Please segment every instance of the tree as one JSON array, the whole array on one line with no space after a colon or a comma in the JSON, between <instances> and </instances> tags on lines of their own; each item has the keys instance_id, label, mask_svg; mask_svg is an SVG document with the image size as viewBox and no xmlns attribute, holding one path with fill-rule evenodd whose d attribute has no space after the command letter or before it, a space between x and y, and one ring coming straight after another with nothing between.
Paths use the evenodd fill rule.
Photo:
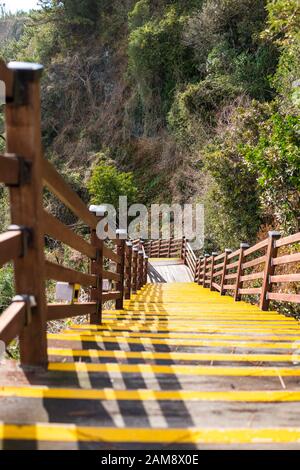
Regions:
<instances>
[{"instance_id":1,"label":"tree","mask_svg":"<svg viewBox=\"0 0 300 470\"><path fill-rule=\"evenodd\" d=\"M88 185L88 187L91 197L92 204L111 204L117 209L119 205L119 196L127 196L129 205L133 204L136 200L138 192L134 182L132 173L122 172L118 171L113 165L101 161L94 169Z\"/></svg>"}]
</instances>

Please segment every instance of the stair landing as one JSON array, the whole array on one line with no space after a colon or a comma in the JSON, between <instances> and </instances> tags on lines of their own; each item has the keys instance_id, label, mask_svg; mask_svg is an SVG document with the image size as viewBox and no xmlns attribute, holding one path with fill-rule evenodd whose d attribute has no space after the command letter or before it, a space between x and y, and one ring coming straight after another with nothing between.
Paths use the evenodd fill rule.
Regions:
<instances>
[{"instance_id":1,"label":"stair landing","mask_svg":"<svg viewBox=\"0 0 300 470\"><path fill-rule=\"evenodd\" d=\"M185 265L183 260L180 258L150 258L148 268L148 283L184 283L193 282L193 277L189 268Z\"/></svg>"}]
</instances>

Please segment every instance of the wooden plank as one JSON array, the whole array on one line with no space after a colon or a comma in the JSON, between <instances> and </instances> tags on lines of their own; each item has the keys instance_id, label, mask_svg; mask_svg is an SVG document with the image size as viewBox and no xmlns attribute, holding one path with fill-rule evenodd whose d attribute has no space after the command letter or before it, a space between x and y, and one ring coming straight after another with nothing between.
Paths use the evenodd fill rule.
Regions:
<instances>
[{"instance_id":1,"label":"wooden plank","mask_svg":"<svg viewBox=\"0 0 300 470\"><path fill-rule=\"evenodd\" d=\"M44 233L49 236L69 246L75 250L83 254L92 259L96 259L97 255L97 252L96 248L79 236L76 233L69 229L55 217L45 211L43 213L43 223Z\"/></svg>"},{"instance_id":2,"label":"wooden plank","mask_svg":"<svg viewBox=\"0 0 300 470\"><path fill-rule=\"evenodd\" d=\"M40 80L43 67L33 64L21 65L11 64L10 71L22 96L26 96L26 103L20 104L10 102L5 106L6 128L6 153L20 155L30 163L32 163L30 183L16 187L10 187L11 224L30 227L33 234L33 241L26 255L15 260L15 285L17 293L34 296L37 304L33 310L32 321L22 332L20 336L20 352L22 365L44 365L48 362L47 355L46 324L47 317L45 287L44 240L43 228L41 223L43 207L42 190L42 160L41 119Z\"/></svg>"},{"instance_id":3,"label":"wooden plank","mask_svg":"<svg viewBox=\"0 0 300 470\"><path fill-rule=\"evenodd\" d=\"M225 268L224 267L224 262L221 263L219 263L215 264L214 268L215 272L216 270L220 270L221 269L222 272L224 270L220 268Z\"/></svg>"},{"instance_id":4,"label":"wooden plank","mask_svg":"<svg viewBox=\"0 0 300 470\"><path fill-rule=\"evenodd\" d=\"M220 285L216 283L212 283L212 287L218 291L220 292L221 288L221 286Z\"/></svg>"},{"instance_id":5,"label":"wooden plank","mask_svg":"<svg viewBox=\"0 0 300 470\"><path fill-rule=\"evenodd\" d=\"M213 275L213 278L215 278L219 276L222 276L223 272L223 269L220 270L216 271L215 271Z\"/></svg>"},{"instance_id":6,"label":"wooden plank","mask_svg":"<svg viewBox=\"0 0 300 470\"><path fill-rule=\"evenodd\" d=\"M292 294L274 293L267 293L267 299L270 300L281 301L295 303L300 303L300 295L298 294Z\"/></svg>"},{"instance_id":7,"label":"wooden plank","mask_svg":"<svg viewBox=\"0 0 300 470\"><path fill-rule=\"evenodd\" d=\"M262 241L253 246L246 250L245 251L244 256L245 254L245 258L246 257L251 254L262 249L267 247L268 243L268 239L266 239Z\"/></svg>"},{"instance_id":8,"label":"wooden plank","mask_svg":"<svg viewBox=\"0 0 300 470\"><path fill-rule=\"evenodd\" d=\"M279 283L296 282L300 282L300 274L287 274L285 275L276 275L270 276L270 282L273 283Z\"/></svg>"},{"instance_id":9,"label":"wooden plank","mask_svg":"<svg viewBox=\"0 0 300 470\"><path fill-rule=\"evenodd\" d=\"M265 263L267 258L265 257L267 256L262 256L260 257L255 259L248 262L246 262L242 264L242 268L245 269L259 265Z\"/></svg>"},{"instance_id":10,"label":"wooden plank","mask_svg":"<svg viewBox=\"0 0 300 470\"><path fill-rule=\"evenodd\" d=\"M10 155L6 154L8 155L0 155L0 182L5 184L6 185L18 185L19 181L19 162L16 156L14 155Z\"/></svg>"},{"instance_id":11,"label":"wooden plank","mask_svg":"<svg viewBox=\"0 0 300 470\"><path fill-rule=\"evenodd\" d=\"M248 294L247 295L261 294L261 288L240 288L239 290L239 294L244 295Z\"/></svg>"},{"instance_id":12,"label":"wooden plank","mask_svg":"<svg viewBox=\"0 0 300 470\"><path fill-rule=\"evenodd\" d=\"M48 161L44 159L42 167L43 173L43 180L45 185L81 220L87 224L91 228L96 228L98 221L96 217L90 212L84 203L81 199L65 181L62 176L58 173L52 164Z\"/></svg>"},{"instance_id":13,"label":"wooden plank","mask_svg":"<svg viewBox=\"0 0 300 470\"><path fill-rule=\"evenodd\" d=\"M275 246L277 248L278 248L291 244L300 242L300 232L297 233L293 235L282 238L276 241Z\"/></svg>"},{"instance_id":14,"label":"wooden plank","mask_svg":"<svg viewBox=\"0 0 300 470\"><path fill-rule=\"evenodd\" d=\"M189 242L187 244L188 252L192 257L196 262L197 258Z\"/></svg>"},{"instance_id":15,"label":"wooden plank","mask_svg":"<svg viewBox=\"0 0 300 470\"><path fill-rule=\"evenodd\" d=\"M229 254L228 255L228 260L230 260L238 256L239 256L240 252L240 249L237 249L237 250Z\"/></svg>"},{"instance_id":16,"label":"wooden plank","mask_svg":"<svg viewBox=\"0 0 300 470\"><path fill-rule=\"evenodd\" d=\"M25 302L13 302L0 316L0 340L4 342L7 346L13 340L20 335L25 326L26 314L26 309Z\"/></svg>"},{"instance_id":17,"label":"wooden plank","mask_svg":"<svg viewBox=\"0 0 300 470\"><path fill-rule=\"evenodd\" d=\"M259 279L263 279L264 273L265 272L261 272L257 273L254 273L246 275L241 276L241 281L247 281Z\"/></svg>"},{"instance_id":18,"label":"wooden plank","mask_svg":"<svg viewBox=\"0 0 300 470\"><path fill-rule=\"evenodd\" d=\"M102 298L103 298L103 302L107 302L108 301L121 299L122 295L121 292L117 291L113 292L103 293Z\"/></svg>"},{"instance_id":19,"label":"wooden plank","mask_svg":"<svg viewBox=\"0 0 300 470\"><path fill-rule=\"evenodd\" d=\"M51 279L62 282L68 282L71 284L78 284L83 286L87 286L96 287L97 285L97 276L80 272L74 270L51 262L46 260L45 264L46 270L46 278Z\"/></svg>"},{"instance_id":20,"label":"wooden plank","mask_svg":"<svg viewBox=\"0 0 300 470\"><path fill-rule=\"evenodd\" d=\"M111 249L104 245L103 248L103 257L109 259L114 262L116 263L120 263L121 261L121 260L120 256L111 250Z\"/></svg>"},{"instance_id":21,"label":"wooden plank","mask_svg":"<svg viewBox=\"0 0 300 470\"><path fill-rule=\"evenodd\" d=\"M97 302L88 302L90 303L75 304L69 305L71 304L48 304L47 309L47 321L51 321L81 316L96 314L97 312Z\"/></svg>"},{"instance_id":22,"label":"wooden plank","mask_svg":"<svg viewBox=\"0 0 300 470\"><path fill-rule=\"evenodd\" d=\"M282 256L275 258L273 258L273 262L272 260L274 266L285 264L289 264L295 262L299 262L300 260L300 253L296 253L294 254Z\"/></svg>"},{"instance_id":23,"label":"wooden plank","mask_svg":"<svg viewBox=\"0 0 300 470\"><path fill-rule=\"evenodd\" d=\"M225 290L235 290L236 286L237 285L224 285L223 288Z\"/></svg>"},{"instance_id":24,"label":"wooden plank","mask_svg":"<svg viewBox=\"0 0 300 470\"><path fill-rule=\"evenodd\" d=\"M229 264L227 264L226 270L228 270L233 269L238 267L239 263L239 261L234 262Z\"/></svg>"},{"instance_id":25,"label":"wooden plank","mask_svg":"<svg viewBox=\"0 0 300 470\"><path fill-rule=\"evenodd\" d=\"M225 280L234 279L237 277L237 273L233 273L231 274L226 274L225 276Z\"/></svg>"},{"instance_id":26,"label":"wooden plank","mask_svg":"<svg viewBox=\"0 0 300 470\"><path fill-rule=\"evenodd\" d=\"M13 232L7 232L0 235L0 267L9 262L14 260L22 255L22 249L23 251L22 242L22 231L15 231Z\"/></svg>"},{"instance_id":27,"label":"wooden plank","mask_svg":"<svg viewBox=\"0 0 300 470\"><path fill-rule=\"evenodd\" d=\"M108 280L116 281L116 282L120 281L121 277L120 274L113 272L104 270L103 273L103 279Z\"/></svg>"}]
</instances>

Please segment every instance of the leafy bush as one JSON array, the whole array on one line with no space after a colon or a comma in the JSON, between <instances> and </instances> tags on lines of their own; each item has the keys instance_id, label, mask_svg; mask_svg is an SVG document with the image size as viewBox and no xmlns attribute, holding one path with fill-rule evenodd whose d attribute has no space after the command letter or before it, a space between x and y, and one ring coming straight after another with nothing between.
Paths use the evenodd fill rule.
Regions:
<instances>
[{"instance_id":1,"label":"leafy bush","mask_svg":"<svg viewBox=\"0 0 300 470\"><path fill-rule=\"evenodd\" d=\"M118 171L114 166L101 161L93 170L88 186L91 196L92 203L97 204L112 204L117 209L119 206L119 196L127 196L129 205L133 204L136 200L137 194L137 189L134 183L133 174Z\"/></svg>"},{"instance_id":2,"label":"leafy bush","mask_svg":"<svg viewBox=\"0 0 300 470\"><path fill-rule=\"evenodd\" d=\"M205 194L207 242L214 248L221 249L234 247L240 242L254 242L261 223L263 214L260 196L261 196L260 188L258 184L256 168L250 165L244 157L243 149L247 146L255 145L259 139L261 123L270 116L270 108L255 102L245 107L237 107L232 113L225 128L215 137L214 142L206 146L203 150L203 156L207 171L210 177L208 187Z\"/></svg>"},{"instance_id":3,"label":"leafy bush","mask_svg":"<svg viewBox=\"0 0 300 470\"><path fill-rule=\"evenodd\" d=\"M261 123L261 129L259 139L257 145L245 148L245 158L250 162L251 166L258 174L258 180L263 192L263 199L266 205L270 207L276 216L278 222L286 231L298 231L300 228L299 224L300 218L299 200L300 188L300 123L299 118L294 116L282 115L275 113L267 120Z\"/></svg>"},{"instance_id":4,"label":"leafy bush","mask_svg":"<svg viewBox=\"0 0 300 470\"><path fill-rule=\"evenodd\" d=\"M209 77L202 81L196 84L189 84L185 91L177 94L172 107L168 115L168 122L170 128L179 141L186 145L192 145L199 140L203 142L204 135L208 136L216 124L218 112L227 104L239 95L243 91L232 83L229 76L217 76L215 77Z\"/></svg>"},{"instance_id":5,"label":"leafy bush","mask_svg":"<svg viewBox=\"0 0 300 470\"><path fill-rule=\"evenodd\" d=\"M0 269L0 313L6 309L9 306L14 295L14 287L13 274L13 270L12 266L8 265Z\"/></svg>"},{"instance_id":6,"label":"leafy bush","mask_svg":"<svg viewBox=\"0 0 300 470\"><path fill-rule=\"evenodd\" d=\"M165 116L170 108L177 84L186 78L194 75L196 71L193 64L191 50L182 43L181 38L186 17L178 16L175 6L166 10L162 18L153 18L142 25L131 31L129 38L129 70L133 79L137 84L144 108L145 120L145 134L153 134L161 127ZM131 24L133 24L133 16L131 16Z\"/></svg>"}]
</instances>

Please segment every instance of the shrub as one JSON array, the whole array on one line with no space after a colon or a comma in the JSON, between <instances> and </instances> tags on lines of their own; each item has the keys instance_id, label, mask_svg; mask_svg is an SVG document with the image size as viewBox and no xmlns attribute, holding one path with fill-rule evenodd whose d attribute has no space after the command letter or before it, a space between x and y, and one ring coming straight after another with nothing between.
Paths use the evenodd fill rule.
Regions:
<instances>
[{"instance_id":1,"label":"shrub","mask_svg":"<svg viewBox=\"0 0 300 470\"><path fill-rule=\"evenodd\" d=\"M298 231L300 218L299 202L300 186L300 123L298 117L286 115L282 115L277 112L264 122L261 123L261 131L257 145L253 146L249 146L244 149L245 158L250 162L251 166L258 174L258 180L263 192L263 198L265 205L270 207L275 215L278 223L287 231Z\"/></svg>"},{"instance_id":2,"label":"shrub","mask_svg":"<svg viewBox=\"0 0 300 470\"><path fill-rule=\"evenodd\" d=\"M132 173L120 172L113 166L102 161L94 168L88 186L90 192L92 204L112 204L115 208L119 208L119 196L127 196L129 205L133 204L136 200L137 194L138 192L134 182Z\"/></svg>"},{"instance_id":3,"label":"shrub","mask_svg":"<svg viewBox=\"0 0 300 470\"><path fill-rule=\"evenodd\" d=\"M0 269L0 313L2 312L9 306L14 295L14 287L13 274L13 270L12 266L8 265Z\"/></svg>"},{"instance_id":4,"label":"shrub","mask_svg":"<svg viewBox=\"0 0 300 470\"><path fill-rule=\"evenodd\" d=\"M168 116L169 127L178 140L184 144L190 146L196 143L203 143L204 138L208 136L217 123L218 113L224 106L236 98L242 91L239 87L233 84L228 76L211 76L196 84L191 84L182 92L178 92Z\"/></svg>"},{"instance_id":5,"label":"shrub","mask_svg":"<svg viewBox=\"0 0 300 470\"><path fill-rule=\"evenodd\" d=\"M152 18L141 26L131 31L129 38L129 73L137 85L144 109L145 119L145 133L149 135L157 132L164 122L165 117L171 106L177 83L195 74L196 70L193 64L191 50L183 44L181 40L183 28L185 23L185 17L178 15L175 7L170 7L161 18Z\"/></svg>"}]
</instances>

